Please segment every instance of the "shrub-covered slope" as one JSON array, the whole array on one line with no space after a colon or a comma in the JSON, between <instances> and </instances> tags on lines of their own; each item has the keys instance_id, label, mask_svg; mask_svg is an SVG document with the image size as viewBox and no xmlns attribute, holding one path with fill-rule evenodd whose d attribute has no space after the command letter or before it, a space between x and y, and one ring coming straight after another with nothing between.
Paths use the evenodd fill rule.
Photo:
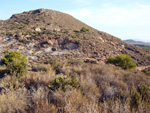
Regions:
<instances>
[{"instance_id":1,"label":"shrub-covered slope","mask_svg":"<svg viewBox=\"0 0 150 113\"><path fill-rule=\"evenodd\" d=\"M95 29L78 20L67 14L56 11L45 9L38 9L32 11L20 13L21 14L14 14L10 19L0 22L0 38L1 42L0 45L1 51L0 55L3 56L4 51L8 50L11 51L16 50L21 52L28 57L30 63L35 62L42 63L40 62L47 63L48 59L54 56L60 56L66 58L75 58L82 59L88 62L92 62L93 60L96 62L105 62L109 56L115 56L121 54L127 54L132 57L138 66L145 65L150 65L150 60L149 51L141 49L125 43L116 37L113 36Z\"/></svg>"}]
</instances>

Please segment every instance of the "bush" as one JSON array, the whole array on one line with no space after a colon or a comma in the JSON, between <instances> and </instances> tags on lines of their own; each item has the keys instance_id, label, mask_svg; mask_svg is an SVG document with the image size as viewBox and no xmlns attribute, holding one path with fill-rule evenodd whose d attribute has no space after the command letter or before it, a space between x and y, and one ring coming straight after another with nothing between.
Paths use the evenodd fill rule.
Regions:
<instances>
[{"instance_id":1,"label":"bush","mask_svg":"<svg viewBox=\"0 0 150 113\"><path fill-rule=\"evenodd\" d=\"M11 52L7 52L9 53L4 56L4 61L6 65L7 71L9 74L18 75L16 76L21 75L22 75L26 73L27 71L27 60L26 56L23 57L20 52L13 51Z\"/></svg>"},{"instance_id":2,"label":"bush","mask_svg":"<svg viewBox=\"0 0 150 113\"><path fill-rule=\"evenodd\" d=\"M76 30L74 30L74 32L79 33L81 33L89 31L89 29L85 27L82 27L80 31Z\"/></svg>"},{"instance_id":3,"label":"bush","mask_svg":"<svg viewBox=\"0 0 150 113\"><path fill-rule=\"evenodd\" d=\"M70 78L67 76L61 76L57 78L56 78L53 83L50 84L49 87L51 90L56 90L60 88L62 88L63 91L65 91L69 88L79 88L78 82L77 82L76 78Z\"/></svg>"},{"instance_id":4,"label":"bush","mask_svg":"<svg viewBox=\"0 0 150 113\"><path fill-rule=\"evenodd\" d=\"M85 32L89 31L89 29L85 27L81 27L83 28L79 31L81 32Z\"/></svg>"},{"instance_id":5,"label":"bush","mask_svg":"<svg viewBox=\"0 0 150 113\"><path fill-rule=\"evenodd\" d=\"M125 54L121 54L121 55L114 57L109 57L107 61L107 63L110 63L120 67L126 70L132 69L136 68L136 65L131 57Z\"/></svg>"},{"instance_id":6,"label":"bush","mask_svg":"<svg viewBox=\"0 0 150 113\"><path fill-rule=\"evenodd\" d=\"M32 67L32 71L38 72L39 71L43 71L48 72L48 71L50 67L50 65L38 64L40 65L33 65Z\"/></svg>"},{"instance_id":7,"label":"bush","mask_svg":"<svg viewBox=\"0 0 150 113\"><path fill-rule=\"evenodd\" d=\"M56 69L56 74L62 73L62 68L66 65L64 61L62 59L58 58L50 58L48 62L54 69L55 71Z\"/></svg>"}]
</instances>

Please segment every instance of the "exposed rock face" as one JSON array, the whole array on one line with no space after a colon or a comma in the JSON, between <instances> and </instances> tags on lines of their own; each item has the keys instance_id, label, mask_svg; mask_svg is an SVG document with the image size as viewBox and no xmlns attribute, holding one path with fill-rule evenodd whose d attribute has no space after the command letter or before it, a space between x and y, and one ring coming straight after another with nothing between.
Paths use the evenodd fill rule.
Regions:
<instances>
[{"instance_id":1,"label":"exposed rock face","mask_svg":"<svg viewBox=\"0 0 150 113\"><path fill-rule=\"evenodd\" d=\"M42 13L46 11L46 9L36 9L38 10L35 10L31 13L33 14Z\"/></svg>"},{"instance_id":2,"label":"exposed rock face","mask_svg":"<svg viewBox=\"0 0 150 113\"><path fill-rule=\"evenodd\" d=\"M135 61L139 65L150 65L150 52L127 44L116 37L103 32L97 30L89 26L67 14L56 11L45 9L39 9L31 11L13 15L10 19L4 21L0 21L0 27L1 31L0 38L1 39L0 46L1 51L0 52L0 56L4 56L4 51L8 50L11 51L15 50L19 51L23 54L28 56L31 60L29 62L33 59L38 61L36 62L43 62L47 61L50 57L57 56L68 58L77 58L82 59L87 62L96 63L105 62L109 56L115 56L121 54L127 54L131 56ZM79 32L84 27L90 31L83 32ZM38 60L41 58L45 59L42 61Z\"/></svg>"}]
</instances>

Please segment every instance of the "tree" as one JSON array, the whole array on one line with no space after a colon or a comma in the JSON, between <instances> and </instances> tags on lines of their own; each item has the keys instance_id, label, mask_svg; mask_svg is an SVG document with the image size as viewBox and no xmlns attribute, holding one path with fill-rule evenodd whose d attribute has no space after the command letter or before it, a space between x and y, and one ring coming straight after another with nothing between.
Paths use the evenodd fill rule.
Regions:
<instances>
[{"instance_id":1,"label":"tree","mask_svg":"<svg viewBox=\"0 0 150 113\"><path fill-rule=\"evenodd\" d=\"M120 67L126 70L128 70L136 68L136 64L135 64L133 59L129 56L125 54L120 54L122 55L119 55L115 57L109 57L107 61L107 63L110 63Z\"/></svg>"},{"instance_id":2,"label":"tree","mask_svg":"<svg viewBox=\"0 0 150 113\"><path fill-rule=\"evenodd\" d=\"M4 61L6 65L7 69L7 72L10 74L18 76L22 76L23 74L27 73L27 60L26 56L22 56L20 52L12 51L13 52L8 52L4 57Z\"/></svg>"}]
</instances>

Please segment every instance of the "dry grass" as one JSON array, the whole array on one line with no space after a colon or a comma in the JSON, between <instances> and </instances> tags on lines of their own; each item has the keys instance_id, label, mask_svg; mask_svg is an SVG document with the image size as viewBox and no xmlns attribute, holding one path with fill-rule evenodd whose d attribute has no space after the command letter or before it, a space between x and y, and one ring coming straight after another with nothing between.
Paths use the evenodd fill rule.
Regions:
<instances>
[{"instance_id":1,"label":"dry grass","mask_svg":"<svg viewBox=\"0 0 150 113\"><path fill-rule=\"evenodd\" d=\"M129 112L135 113L135 112L139 113L143 112L147 113L150 109L150 99L149 95L150 90L149 88L150 84L149 80L149 76L148 76L141 72L127 71L122 70L110 65L87 64L79 65L74 65L66 64L59 67L58 64L52 66L58 66L61 71L61 76L68 76L72 78L76 77L77 82L79 86L78 88L69 88L64 91L61 86L55 90L51 90L49 87L50 84L54 82L59 75L56 74L54 67L42 65L43 67L37 68L37 72L30 72L26 75L21 78L16 78L18 77L8 75L1 79L0 83L3 88L6 89L6 93L1 93L0 97L1 111L2 112L39 112L39 113L43 112L48 113L48 112L57 113L55 112L64 113L123 113L131 113ZM68 85L64 83L63 84Z\"/></svg>"},{"instance_id":2,"label":"dry grass","mask_svg":"<svg viewBox=\"0 0 150 113\"><path fill-rule=\"evenodd\" d=\"M78 113L84 113L82 112L87 113L98 113L98 107L95 103L91 102L84 96L83 96L79 90L74 90L70 92L67 92L65 99L66 101L65 111L71 113L75 112Z\"/></svg>"},{"instance_id":3,"label":"dry grass","mask_svg":"<svg viewBox=\"0 0 150 113\"><path fill-rule=\"evenodd\" d=\"M19 112L17 113L22 112L26 112L26 106L27 108L26 99L26 95L24 93L26 92L22 90L20 91L8 91L7 94L4 94L0 95L0 112L3 113L12 113Z\"/></svg>"},{"instance_id":4,"label":"dry grass","mask_svg":"<svg viewBox=\"0 0 150 113\"><path fill-rule=\"evenodd\" d=\"M26 87L35 86L37 86L39 84L49 84L49 82L53 81L55 79L56 75L55 76L55 71L52 67L48 66L46 67L46 71L44 71L44 72L40 70L39 72L29 72L29 74L28 74L23 77L22 78L23 82L25 83Z\"/></svg>"}]
</instances>

